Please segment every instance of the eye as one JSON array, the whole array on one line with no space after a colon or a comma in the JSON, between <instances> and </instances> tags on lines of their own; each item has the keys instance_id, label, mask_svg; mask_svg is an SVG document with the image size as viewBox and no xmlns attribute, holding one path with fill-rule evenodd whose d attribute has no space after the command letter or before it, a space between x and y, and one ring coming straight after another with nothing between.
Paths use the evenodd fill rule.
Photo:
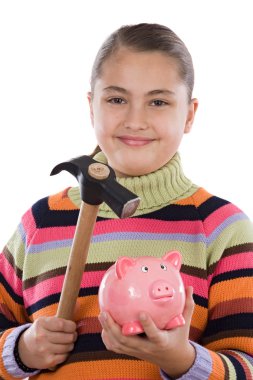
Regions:
<instances>
[{"instance_id":1,"label":"eye","mask_svg":"<svg viewBox=\"0 0 253 380\"><path fill-rule=\"evenodd\" d=\"M160 264L161 270L162 268L165 272L167 270L167 266L163 264Z\"/></svg>"},{"instance_id":2,"label":"eye","mask_svg":"<svg viewBox=\"0 0 253 380\"><path fill-rule=\"evenodd\" d=\"M141 271L145 273L148 272L148 267L146 266L142 266L141 270L143 270Z\"/></svg>"},{"instance_id":3,"label":"eye","mask_svg":"<svg viewBox=\"0 0 253 380\"><path fill-rule=\"evenodd\" d=\"M108 103L115 104L124 104L125 102L125 100L119 97L113 97L115 98L110 98L108 101Z\"/></svg>"},{"instance_id":4,"label":"eye","mask_svg":"<svg viewBox=\"0 0 253 380\"><path fill-rule=\"evenodd\" d=\"M162 107L160 106L168 105L168 103L162 100L158 99L154 100L151 102L151 105L153 105L157 107Z\"/></svg>"}]
</instances>

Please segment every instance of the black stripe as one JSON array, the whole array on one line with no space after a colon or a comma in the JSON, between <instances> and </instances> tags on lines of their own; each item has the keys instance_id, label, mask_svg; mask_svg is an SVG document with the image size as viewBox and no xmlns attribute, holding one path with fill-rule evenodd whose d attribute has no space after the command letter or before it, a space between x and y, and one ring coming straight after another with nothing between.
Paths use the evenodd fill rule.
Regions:
<instances>
[{"instance_id":1,"label":"black stripe","mask_svg":"<svg viewBox=\"0 0 253 380\"><path fill-rule=\"evenodd\" d=\"M37 302L33 304L26 309L29 316L41 309L42 309L52 304L58 303L60 298L60 293L56 293L49 296L45 297L41 299ZM98 294L98 287L90 287L86 288L80 289L79 293L79 297L83 297L87 296L96 295Z\"/></svg>"},{"instance_id":2,"label":"black stripe","mask_svg":"<svg viewBox=\"0 0 253 380\"><path fill-rule=\"evenodd\" d=\"M218 275L213 278L211 284L213 285L220 282L235 279L235 278L252 277L253 275L253 268L250 268L246 269L242 269L231 271L224 273Z\"/></svg>"},{"instance_id":3,"label":"black stripe","mask_svg":"<svg viewBox=\"0 0 253 380\"><path fill-rule=\"evenodd\" d=\"M236 314L229 316L224 317L215 319L208 322L208 325L205 331L204 336L208 337L224 331L242 330L253 329L253 313L239 313L241 314Z\"/></svg>"},{"instance_id":4,"label":"black stripe","mask_svg":"<svg viewBox=\"0 0 253 380\"><path fill-rule=\"evenodd\" d=\"M79 210L50 210L48 204L48 196L35 203L32 207L32 212L36 223L36 227L39 228L51 227L68 226L76 225L79 212Z\"/></svg>"},{"instance_id":5,"label":"black stripe","mask_svg":"<svg viewBox=\"0 0 253 380\"><path fill-rule=\"evenodd\" d=\"M201 306L205 308L208 308L208 299L195 294L193 294L193 297L195 304Z\"/></svg>"},{"instance_id":6,"label":"black stripe","mask_svg":"<svg viewBox=\"0 0 253 380\"><path fill-rule=\"evenodd\" d=\"M239 380L247 380L245 372L242 365L241 364L234 356L227 354L226 355L233 365L236 373L236 378Z\"/></svg>"},{"instance_id":7,"label":"black stripe","mask_svg":"<svg viewBox=\"0 0 253 380\"><path fill-rule=\"evenodd\" d=\"M213 196L203 203L198 209L193 205L178 205L172 204L155 211L148 214L149 219L169 221L183 221L181 220L190 221L203 220L213 212L224 205L229 203L229 202L220 198ZM50 210L48 203L49 197L45 197L37 202L32 206L32 210L36 223L37 228L52 227L67 226L76 225L79 212L79 209L73 210ZM147 218L147 214L134 216L135 219ZM99 217L98 216L97 221L106 221L110 219Z\"/></svg>"},{"instance_id":8,"label":"black stripe","mask_svg":"<svg viewBox=\"0 0 253 380\"><path fill-rule=\"evenodd\" d=\"M0 322L1 330L3 330L4 332L4 330L19 326L20 325L16 322L12 321L8 319L2 314L0 314Z\"/></svg>"},{"instance_id":9,"label":"black stripe","mask_svg":"<svg viewBox=\"0 0 253 380\"><path fill-rule=\"evenodd\" d=\"M229 202L221 198L215 197L217 196L212 196L212 197L208 199L198 207L199 214L200 214L203 221L211 214L223 206L229 203Z\"/></svg>"},{"instance_id":10,"label":"black stripe","mask_svg":"<svg viewBox=\"0 0 253 380\"><path fill-rule=\"evenodd\" d=\"M36 224L37 228L55 227L64 226L71 226L76 225L79 212L79 209L75 210L50 210L48 204L49 197L45 197L37 202L32 206L32 211ZM195 206L191 205L175 205L171 204L159 210L152 212L148 214L148 219L154 219L168 221L195 220L199 220L199 215ZM110 218L106 218L98 217L96 220L100 222L110 220ZM143 215L135 216L136 219L147 218L147 214Z\"/></svg>"},{"instance_id":11,"label":"black stripe","mask_svg":"<svg viewBox=\"0 0 253 380\"><path fill-rule=\"evenodd\" d=\"M109 360L116 359L137 360L141 360L134 357L128 356L130 355L119 354L112 351L108 351L105 346L102 340L101 333L95 333L91 334L87 334L79 335L74 347L73 352L72 350L71 355L76 356L74 355L82 354L84 358L88 359L89 356L92 356L92 360ZM71 356L70 359L71 362Z\"/></svg>"},{"instance_id":12,"label":"black stripe","mask_svg":"<svg viewBox=\"0 0 253 380\"><path fill-rule=\"evenodd\" d=\"M134 217L136 218L155 219L165 221L195 221L200 219L196 207L192 205L176 205L172 204L162 208L158 210L147 214L136 216Z\"/></svg>"},{"instance_id":13,"label":"black stripe","mask_svg":"<svg viewBox=\"0 0 253 380\"><path fill-rule=\"evenodd\" d=\"M79 335L74 347L73 354L80 352L100 351L102 351L106 350L106 349L101 337L101 333L95 333L91 334L85 334Z\"/></svg>"}]
</instances>

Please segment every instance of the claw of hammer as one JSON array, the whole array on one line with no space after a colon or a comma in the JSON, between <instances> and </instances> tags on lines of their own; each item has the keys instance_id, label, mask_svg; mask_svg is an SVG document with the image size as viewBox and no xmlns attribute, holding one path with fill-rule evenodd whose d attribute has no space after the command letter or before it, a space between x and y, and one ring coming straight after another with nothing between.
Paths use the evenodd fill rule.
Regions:
<instances>
[{"instance_id":1,"label":"claw of hammer","mask_svg":"<svg viewBox=\"0 0 253 380\"><path fill-rule=\"evenodd\" d=\"M81 197L84 202L91 205L98 205L105 201L118 217L123 218L131 216L136 210L140 201L139 197L138 197L130 191L118 183L113 169L109 166L98 162L88 156L81 156L76 158L59 164L52 170L51 175L57 174L63 170L69 171L73 175L75 176L79 183Z\"/></svg>"}]
</instances>

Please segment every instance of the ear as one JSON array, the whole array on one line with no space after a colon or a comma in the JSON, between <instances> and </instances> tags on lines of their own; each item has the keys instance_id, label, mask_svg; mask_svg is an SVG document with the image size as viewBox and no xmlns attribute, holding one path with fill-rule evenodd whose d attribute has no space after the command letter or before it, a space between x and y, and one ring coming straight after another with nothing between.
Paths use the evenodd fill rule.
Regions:
<instances>
[{"instance_id":1,"label":"ear","mask_svg":"<svg viewBox=\"0 0 253 380\"><path fill-rule=\"evenodd\" d=\"M188 133L191 131L195 116L198 106L198 100L195 98L193 98L190 103L189 106L187 117L185 125L184 133Z\"/></svg>"},{"instance_id":2,"label":"ear","mask_svg":"<svg viewBox=\"0 0 253 380\"><path fill-rule=\"evenodd\" d=\"M162 258L162 260L169 262L172 265L179 271L181 267L181 261L182 263L181 254L177 251L169 251L171 252L167 252Z\"/></svg>"},{"instance_id":3,"label":"ear","mask_svg":"<svg viewBox=\"0 0 253 380\"><path fill-rule=\"evenodd\" d=\"M92 97L92 93L90 92L87 93L87 98L89 103L90 113L90 117L92 125L93 127L94 125L94 117L93 108L92 99L93 101Z\"/></svg>"},{"instance_id":4,"label":"ear","mask_svg":"<svg viewBox=\"0 0 253 380\"><path fill-rule=\"evenodd\" d=\"M126 273L127 273L128 269L134 266L135 265L135 261L134 259L129 257L124 256L119 258L118 258L116 262L116 274L119 279L123 278Z\"/></svg>"}]
</instances>

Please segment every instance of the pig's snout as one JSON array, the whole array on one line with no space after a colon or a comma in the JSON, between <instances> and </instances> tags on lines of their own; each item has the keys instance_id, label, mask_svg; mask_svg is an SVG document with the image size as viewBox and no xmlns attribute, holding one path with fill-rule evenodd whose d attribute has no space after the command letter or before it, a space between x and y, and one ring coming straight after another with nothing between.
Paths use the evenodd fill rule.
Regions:
<instances>
[{"instance_id":1,"label":"pig's snout","mask_svg":"<svg viewBox=\"0 0 253 380\"><path fill-rule=\"evenodd\" d=\"M164 300L164 301L169 298L173 297L174 293L174 290L172 286L167 282L163 280L158 280L153 283L150 288L150 294L152 299L157 300Z\"/></svg>"}]
</instances>

